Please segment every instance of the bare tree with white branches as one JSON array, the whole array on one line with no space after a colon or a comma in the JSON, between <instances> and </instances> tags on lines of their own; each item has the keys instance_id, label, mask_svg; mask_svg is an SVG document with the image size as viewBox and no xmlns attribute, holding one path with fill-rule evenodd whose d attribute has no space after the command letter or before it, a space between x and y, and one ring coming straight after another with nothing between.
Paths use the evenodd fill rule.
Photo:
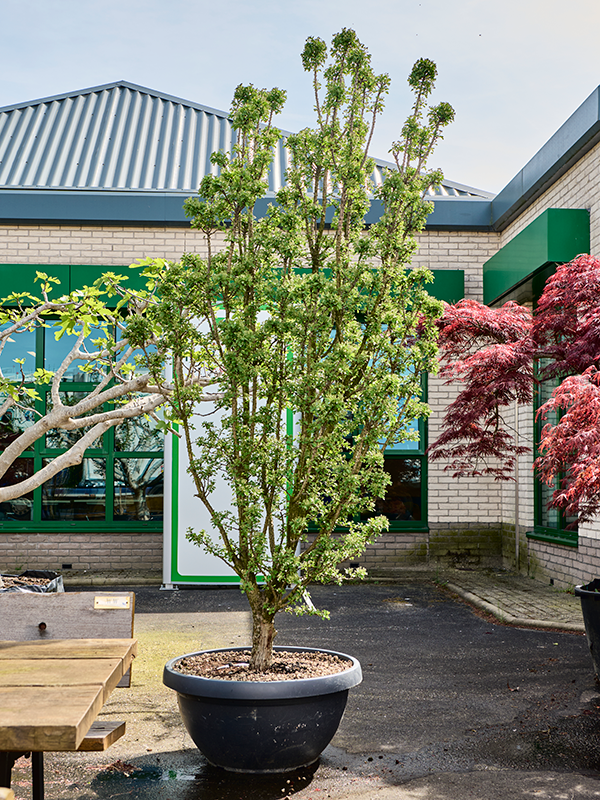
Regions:
<instances>
[{"instance_id":1,"label":"bare tree with white branches","mask_svg":"<svg viewBox=\"0 0 600 800\"><path fill-rule=\"evenodd\" d=\"M71 440L67 437L67 446L64 452L46 459L43 468L28 476L21 475L8 485L0 485L0 502L9 501L27 494L66 468L81 463L85 453L105 432L127 420L144 416L152 417L160 425L168 424L156 417L156 411L173 394L173 385L167 380L157 382L145 367L154 350L160 350L160 338L143 322L149 307L155 302L153 292L132 292L123 288L127 277L108 272L92 285L55 299L49 299L52 288L60 281L38 271L36 280L40 282L40 297L21 291L0 300L0 420L5 420L18 409L34 421L8 437L8 444L0 454L0 483L14 463L40 439L51 431L82 432L81 437ZM19 345L19 336L40 327L52 328L57 339L68 337L70 346L55 372L39 367L29 376L24 369L25 359L18 357L9 370L4 352L8 343ZM93 376L93 389L72 405L64 403L64 377L75 369L81 372L83 381ZM187 386L205 387L214 382L214 375L196 363L193 368L178 369L178 374ZM49 401L43 411L31 407L41 397L38 388L46 384ZM202 393L201 399L214 400L215 394Z\"/></svg>"}]
</instances>

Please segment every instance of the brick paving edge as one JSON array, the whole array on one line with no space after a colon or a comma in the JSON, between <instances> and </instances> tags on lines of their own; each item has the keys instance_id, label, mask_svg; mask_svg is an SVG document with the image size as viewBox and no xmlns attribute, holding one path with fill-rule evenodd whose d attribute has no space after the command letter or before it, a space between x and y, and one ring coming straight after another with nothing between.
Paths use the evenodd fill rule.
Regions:
<instances>
[{"instance_id":1,"label":"brick paving edge","mask_svg":"<svg viewBox=\"0 0 600 800\"><path fill-rule=\"evenodd\" d=\"M585 628L584 623L571 623L554 620L542 620L530 618L516 617L501 609L497 606L462 588L453 583L447 582L442 585L453 593L475 606L491 614L501 621L507 624L519 627L540 628L554 630L562 630L570 632L585 633Z\"/></svg>"}]
</instances>

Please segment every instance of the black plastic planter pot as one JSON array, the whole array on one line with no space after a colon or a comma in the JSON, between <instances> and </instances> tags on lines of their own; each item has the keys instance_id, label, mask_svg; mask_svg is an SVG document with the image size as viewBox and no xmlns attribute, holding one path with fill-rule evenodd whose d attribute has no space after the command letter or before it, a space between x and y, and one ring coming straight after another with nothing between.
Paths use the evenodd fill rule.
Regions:
<instances>
[{"instance_id":1,"label":"black plastic planter pot","mask_svg":"<svg viewBox=\"0 0 600 800\"><path fill-rule=\"evenodd\" d=\"M575 594L580 598L587 640L591 655L597 680L600 681L600 579L596 579L588 584L575 586Z\"/></svg>"},{"instance_id":2,"label":"black plastic planter pot","mask_svg":"<svg viewBox=\"0 0 600 800\"><path fill-rule=\"evenodd\" d=\"M257 773L285 772L313 763L333 738L343 715L349 689L362 681L360 662L342 653L323 651L348 661L348 669L340 673L312 678L266 682L228 681L181 674L172 668L184 655L170 661L164 667L163 682L178 693L178 702L184 724L197 747L211 764L231 771ZM295 652L316 651L312 648L279 647L274 649ZM249 648L222 648L229 651Z\"/></svg>"},{"instance_id":3,"label":"black plastic planter pot","mask_svg":"<svg viewBox=\"0 0 600 800\"><path fill-rule=\"evenodd\" d=\"M18 575L0 575L0 593L14 593L18 592L27 593L47 593L64 592L63 576L56 572L44 570L27 570ZM34 584L21 579L44 579L45 583Z\"/></svg>"}]
</instances>

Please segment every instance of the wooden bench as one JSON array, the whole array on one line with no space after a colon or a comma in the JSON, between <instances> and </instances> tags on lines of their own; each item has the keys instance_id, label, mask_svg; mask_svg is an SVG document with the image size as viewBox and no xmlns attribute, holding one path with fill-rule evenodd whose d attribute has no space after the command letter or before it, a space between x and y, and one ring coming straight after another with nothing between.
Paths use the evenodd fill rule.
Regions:
<instances>
[{"instance_id":1,"label":"wooden bench","mask_svg":"<svg viewBox=\"0 0 600 800\"><path fill-rule=\"evenodd\" d=\"M91 726L78 749L80 751L104 751L125 734L126 724L124 721L109 721L97 720Z\"/></svg>"},{"instance_id":2,"label":"wooden bench","mask_svg":"<svg viewBox=\"0 0 600 800\"><path fill-rule=\"evenodd\" d=\"M0 593L0 641L26 641L60 639L129 639L133 637L135 594L131 592L97 592L40 593L12 592ZM91 726L78 748L79 751L104 751L125 734L125 722L97 720ZM14 761L23 753L0 753L0 777L10 788L10 774ZM42 753L33 753L34 772L41 776L41 781L34 778L34 797L43 797L43 770ZM118 687L129 687L131 678L130 668L119 682Z\"/></svg>"}]
</instances>

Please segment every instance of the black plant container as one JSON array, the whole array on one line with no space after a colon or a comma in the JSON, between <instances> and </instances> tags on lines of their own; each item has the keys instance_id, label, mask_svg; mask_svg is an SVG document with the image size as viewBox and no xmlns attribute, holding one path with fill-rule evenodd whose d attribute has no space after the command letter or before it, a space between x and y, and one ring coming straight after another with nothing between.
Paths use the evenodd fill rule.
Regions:
<instances>
[{"instance_id":1,"label":"black plant container","mask_svg":"<svg viewBox=\"0 0 600 800\"><path fill-rule=\"evenodd\" d=\"M163 682L178 693L178 702L183 722L194 743L211 764L235 772L260 773L284 772L314 763L333 737L341 720L346 704L349 689L362 681L361 664L351 656L331 651L322 651L348 661L348 669L343 672L314 678L265 682L227 681L182 674L172 668L184 655L170 661L164 667ZM312 648L279 647L274 649L296 652L316 651ZM248 650L248 648L222 648L226 650Z\"/></svg>"},{"instance_id":2,"label":"black plant container","mask_svg":"<svg viewBox=\"0 0 600 800\"><path fill-rule=\"evenodd\" d=\"M596 676L596 680L600 682L600 579L596 579L588 584L575 586L575 594L580 598L587 639L588 644L592 658Z\"/></svg>"}]
</instances>

